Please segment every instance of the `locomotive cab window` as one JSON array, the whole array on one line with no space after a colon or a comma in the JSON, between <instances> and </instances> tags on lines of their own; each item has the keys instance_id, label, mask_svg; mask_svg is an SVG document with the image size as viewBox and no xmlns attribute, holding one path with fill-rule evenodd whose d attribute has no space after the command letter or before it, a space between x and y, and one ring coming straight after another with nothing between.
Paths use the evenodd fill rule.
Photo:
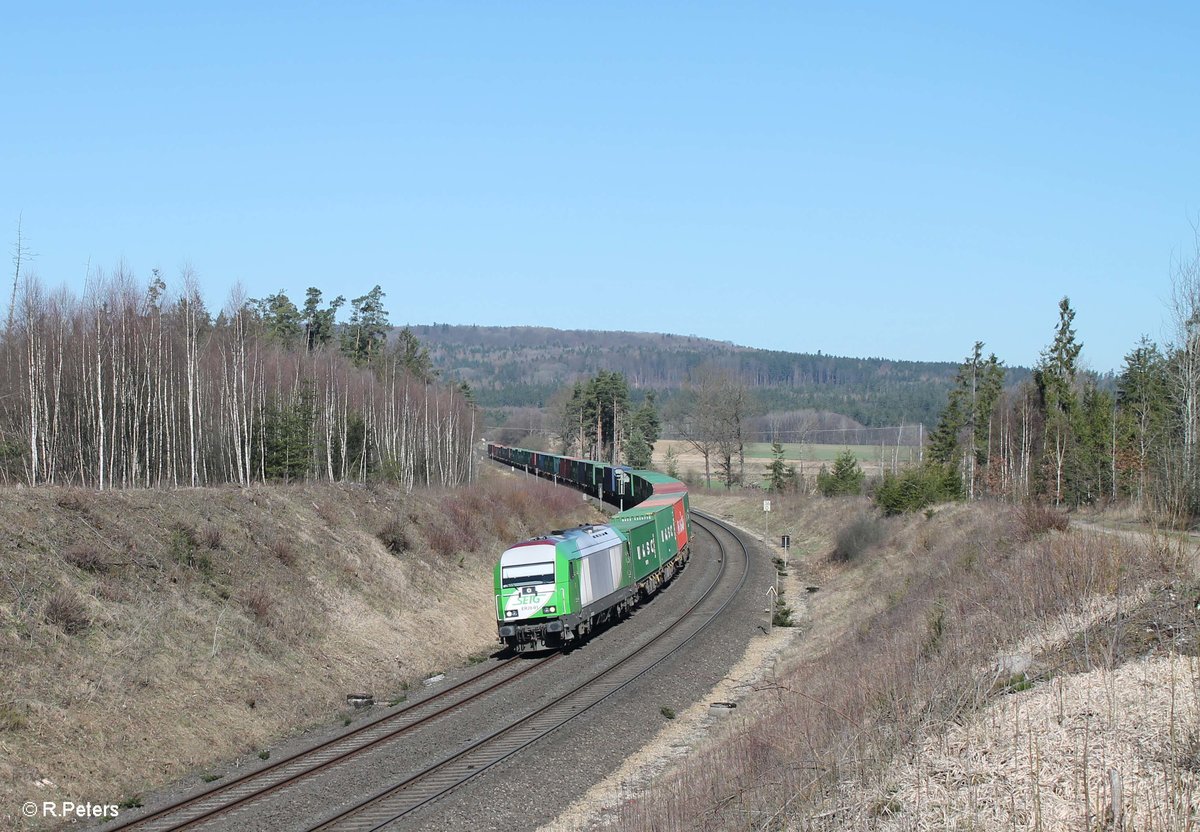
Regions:
<instances>
[{"instance_id":1,"label":"locomotive cab window","mask_svg":"<svg viewBox=\"0 0 1200 832\"><path fill-rule=\"evenodd\" d=\"M553 562L505 566L502 570L502 586L506 588L542 584L553 584L555 580L555 567Z\"/></svg>"}]
</instances>

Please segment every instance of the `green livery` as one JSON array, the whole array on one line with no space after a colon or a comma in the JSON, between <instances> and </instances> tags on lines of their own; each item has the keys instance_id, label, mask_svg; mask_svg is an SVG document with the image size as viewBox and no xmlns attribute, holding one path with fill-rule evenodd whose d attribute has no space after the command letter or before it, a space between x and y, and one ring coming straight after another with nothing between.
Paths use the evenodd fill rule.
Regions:
<instances>
[{"instance_id":1,"label":"green livery","mask_svg":"<svg viewBox=\"0 0 1200 832\"><path fill-rule=\"evenodd\" d=\"M516 650L534 647L558 647L583 637L597 625L623 616L669 581L690 557L690 523L686 486L657 472L634 470L604 463L494 445L487 446L491 458L580 490L623 508L608 525L593 525L555 532L516 544L503 553L494 571L494 589L499 640Z\"/></svg>"}]
</instances>

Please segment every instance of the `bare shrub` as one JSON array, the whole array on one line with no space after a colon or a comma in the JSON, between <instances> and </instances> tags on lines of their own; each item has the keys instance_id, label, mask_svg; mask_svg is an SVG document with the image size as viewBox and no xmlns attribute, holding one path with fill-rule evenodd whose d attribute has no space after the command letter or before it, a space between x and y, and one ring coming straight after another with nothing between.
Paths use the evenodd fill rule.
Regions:
<instances>
[{"instance_id":1,"label":"bare shrub","mask_svg":"<svg viewBox=\"0 0 1200 832\"><path fill-rule=\"evenodd\" d=\"M434 552L443 557L449 557L459 552L470 550L472 541L462 528L453 525L452 521L440 519L429 523L422 529L430 547Z\"/></svg>"},{"instance_id":2,"label":"bare shrub","mask_svg":"<svg viewBox=\"0 0 1200 832\"><path fill-rule=\"evenodd\" d=\"M291 542L285 538L277 537L270 542L268 549L276 559L283 564L289 567L294 567L298 559L297 553Z\"/></svg>"},{"instance_id":3,"label":"bare shrub","mask_svg":"<svg viewBox=\"0 0 1200 832\"><path fill-rule=\"evenodd\" d=\"M837 562L849 562L857 559L869 549L879 543L886 536L883 522L871 513L862 512L837 532L834 548L830 555L831 560Z\"/></svg>"},{"instance_id":4,"label":"bare shrub","mask_svg":"<svg viewBox=\"0 0 1200 832\"><path fill-rule=\"evenodd\" d=\"M1069 527L1069 518L1065 513L1048 506L1031 502L1018 509L1017 514L1021 529L1021 536L1023 540L1030 540L1050 530L1065 532Z\"/></svg>"},{"instance_id":5,"label":"bare shrub","mask_svg":"<svg viewBox=\"0 0 1200 832\"><path fill-rule=\"evenodd\" d=\"M103 601L118 603L128 602L133 597L128 587L118 579L113 576L106 575L96 582L95 593L97 598Z\"/></svg>"},{"instance_id":6,"label":"bare shrub","mask_svg":"<svg viewBox=\"0 0 1200 832\"><path fill-rule=\"evenodd\" d=\"M397 555L401 554L411 548L411 544L408 534L408 523L401 518L390 517L383 525L375 535L388 551Z\"/></svg>"},{"instance_id":7,"label":"bare shrub","mask_svg":"<svg viewBox=\"0 0 1200 832\"><path fill-rule=\"evenodd\" d=\"M58 506L65 509L82 513L88 513L94 506L94 495L89 490L76 488L69 488L62 491L57 497L56 502Z\"/></svg>"},{"instance_id":8,"label":"bare shrub","mask_svg":"<svg viewBox=\"0 0 1200 832\"><path fill-rule=\"evenodd\" d=\"M329 500L318 500L313 502L313 507L319 517L330 527L336 527L340 525L342 520L342 515L335 503Z\"/></svg>"},{"instance_id":9,"label":"bare shrub","mask_svg":"<svg viewBox=\"0 0 1200 832\"><path fill-rule=\"evenodd\" d=\"M491 504L489 498L481 490L473 490L452 495L444 502L444 516L457 531L460 539L459 549L473 550L479 547L486 516L491 515Z\"/></svg>"},{"instance_id":10,"label":"bare shrub","mask_svg":"<svg viewBox=\"0 0 1200 832\"><path fill-rule=\"evenodd\" d=\"M70 636L84 631L90 626L91 620L83 601L72 591L65 589L59 589L54 592L47 601L44 610L44 617L47 622L58 626Z\"/></svg>"},{"instance_id":11,"label":"bare shrub","mask_svg":"<svg viewBox=\"0 0 1200 832\"><path fill-rule=\"evenodd\" d=\"M570 518L578 517L584 507L580 493L567 488L557 487L539 480L520 479L506 481L494 489L485 509L492 516L517 521L525 532L535 531L540 532L550 528L557 528L567 524Z\"/></svg>"},{"instance_id":12,"label":"bare shrub","mask_svg":"<svg viewBox=\"0 0 1200 832\"><path fill-rule=\"evenodd\" d=\"M244 598L244 604L258 622L262 624L268 624L276 607L276 599L272 590L267 587L260 585L252 588Z\"/></svg>"},{"instance_id":13,"label":"bare shrub","mask_svg":"<svg viewBox=\"0 0 1200 832\"><path fill-rule=\"evenodd\" d=\"M220 529L215 526L209 525L204 528L198 535L198 540L199 544L208 549L213 550L219 549L222 544L222 535Z\"/></svg>"},{"instance_id":14,"label":"bare shrub","mask_svg":"<svg viewBox=\"0 0 1200 832\"><path fill-rule=\"evenodd\" d=\"M107 563L95 547L85 543L76 543L67 548L62 555L67 562L80 569L90 572L103 572L107 567Z\"/></svg>"}]
</instances>

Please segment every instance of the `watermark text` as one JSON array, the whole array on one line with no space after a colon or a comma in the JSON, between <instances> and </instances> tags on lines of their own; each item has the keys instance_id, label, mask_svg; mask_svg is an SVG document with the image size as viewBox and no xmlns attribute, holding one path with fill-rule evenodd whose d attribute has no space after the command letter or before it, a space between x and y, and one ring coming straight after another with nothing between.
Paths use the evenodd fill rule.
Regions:
<instances>
[{"instance_id":1,"label":"watermark text","mask_svg":"<svg viewBox=\"0 0 1200 832\"><path fill-rule=\"evenodd\" d=\"M41 817L46 818L69 819L87 819L116 818L119 813L119 807L115 804L80 803L73 801L66 800L62 801L28 801L23 804L21 811L23 816L27 818Z\"/></svg>"}]
</instances>

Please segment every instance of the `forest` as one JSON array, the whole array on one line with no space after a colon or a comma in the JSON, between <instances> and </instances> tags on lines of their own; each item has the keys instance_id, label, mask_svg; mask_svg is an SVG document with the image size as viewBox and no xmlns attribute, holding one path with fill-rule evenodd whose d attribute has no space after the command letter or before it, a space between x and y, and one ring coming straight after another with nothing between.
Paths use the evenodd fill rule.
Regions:
<instances>
[{"instance_id":1,"label":"forest","mask_svg":"<svg viewBox=\"0 0 1200 832\"><path fill-rule=\"evenodd\" d=\"M1030 376L1014 385L996 355L985 356L981 341L959 367L936 429L930 434L928 464L955 470L964 498L991 496L1016 501L1038 498L1065 507L1129 500L1149 517L1176 526L1191 526L1200 516L1200 246L1194 259L1177 265L1167 314L1174 334L1162 347L1144 336L1130 349L1112 385L1079 367L1082 344L1076 331L1070 298L1061 298L1057 325ZM907 486L917 488L923 474L914 471ZM949 482L926 471L924 481Z\"/></svg>"},{"instance_id":2,"label":"forest","mask_svg":"<svg viewBox=\"0 0 1200 832\"><path fill-rule=\"evenodd\" d=\"M378 476L410 489L417 485L454 485L474 477L471 449L476 433L476 410L466 389L438 384L427 353L407 329L392 337L380 286L349 302L347 321L336 320L347 299L339 296L325 304L320 289L310 288L300 308L282 292L260 299L248 298L237 288L215 315L204 302L196 276L185 268L173 288L157 270L143 283L122 266L109 273L92 271L82 297L65 290L49 291L36 277L21 274L18 262L7 319L0 334L0 483L108 488L201 486L311 480L359 482Z\"/></svg>"},{"instance_id":3,"label":"forest","mask_svg":"<svg viewBox=\"0 0 1200 832\"><path fill-rule=\"evenodd\" d=\"M555 393L577 380L603 370L622 373L633 391L654 390L663 404L708 373L722 373L749 390L762 413L807 410L836 413L869 427L936 422L957 370L952 362L921 362L784 352L750 348L693 336L607 331L561 330L536 327L453 326L444 324L411 327L428 348L434 365L445 377L471 384L482 407L495 408L547 407ZM1026 368L1012 367L1007 378L1016 384L1030 375Z\"/></svg>"}]
</instances>

